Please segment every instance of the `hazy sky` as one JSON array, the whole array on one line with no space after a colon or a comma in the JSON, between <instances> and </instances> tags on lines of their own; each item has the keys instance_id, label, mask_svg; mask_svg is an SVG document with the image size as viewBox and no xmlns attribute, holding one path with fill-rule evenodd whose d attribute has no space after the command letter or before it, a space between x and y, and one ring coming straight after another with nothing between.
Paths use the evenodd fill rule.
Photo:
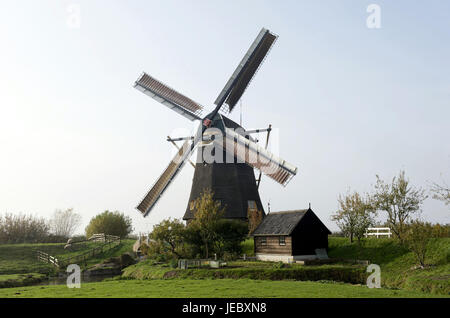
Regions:
<instances>
[{"instance_id":1,"label":"hazy sky","mask_svg":"<svg viewBox=\"0 0 450 318\"><path fill-rule=\"evenodd\" d=\"M266 27L280 36L243 98L243 123L246 128L263 128L270 123L279 130L280 156L299 167L299 173L286 188L264 177L259 191L265 207L270 199L272 211L306 208L310 201L313 209L331 230L337 229L329 217L337 209L337 196L350 188L362 192L371 190L376 174L389 180L403 168L413 184L428 188L431 181L450 183L450 2L439 1L124 1L0 0L0 212L23 212L48 217L58 208L73 208L83 216L83 230L90 218L106 209L119 210L132 217L136 231L149 231L152 225L169 216L181 218L186 208L193 174L193 168L187 164L149 216L145 219L134 209L170 160L173 145L165 141L167 135L183 135L183 129L193 129L192 123L134 89L131 84L145 71L211 109L215 99L261 28ZM449 208L439 201L428 199L423 208L423 216L429 221L449 222ZM381 29L368 29L366 7L373 2L381 6ZM79 29L70 23L68 9L81 8ZM230 118L239 121L239 111L235 111Z\"/></svg>"}]
</instances>

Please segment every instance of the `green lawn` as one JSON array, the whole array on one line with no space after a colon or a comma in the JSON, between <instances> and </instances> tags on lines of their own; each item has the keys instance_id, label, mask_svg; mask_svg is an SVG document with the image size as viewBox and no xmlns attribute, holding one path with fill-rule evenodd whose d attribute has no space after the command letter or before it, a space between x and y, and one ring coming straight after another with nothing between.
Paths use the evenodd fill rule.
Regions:
<instances>
[{"instance_id":1,"label":"green lawn","mask_svg":"<svg viewBox=\"0 0 450 318\"><path fill-rule=\"evenodd\" d=\"M80 289L70 289L64 285L50 286L38 286L0 289L0 298L11 297L39 298L56 297L64 298L68 297L95 298L122 298L145 297L157 298L161 297L174 298L193 298L197 297L206 298L214 297L225 298L232 297L241 298L245 297L254 298L270 298L275 297L298 298L352 298L419 297L440 297L432 294L400 290L380 289L370 289L364 286L355 286L347 284L289 281L274 281L252 280L245 279L239 280L224 279L218 280L202 280L176 279L174 280L129 280L107 281L99 283L90 283L82 284Z\"/></svg>"}]
</instances>

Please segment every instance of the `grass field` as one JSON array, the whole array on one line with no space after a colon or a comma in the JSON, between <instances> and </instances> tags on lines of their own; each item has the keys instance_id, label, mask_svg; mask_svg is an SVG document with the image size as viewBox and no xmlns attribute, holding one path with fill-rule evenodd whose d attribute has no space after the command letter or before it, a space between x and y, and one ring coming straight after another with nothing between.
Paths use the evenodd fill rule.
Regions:
<instances>
[{"instance_id":1,"label":"grass field","mask_svg":"<svg viewBox=\"0 0 450 318\"><path fill-rule=\"evenodd\" d=\"M87 298L105 298L109 297L116 298L150 297L165 298L209 298L213 297L224 298L234 297L239 298L275 298L279 297L290 298L353 298L418 297L445 297L440 295L410 291L383 289L370 289L364 286L355 286L347 284L312 282L251 280L247 279L237 280L228 279L214 280L201 280L175 279L173 280L129 280L107 281L99 283L90 283L82 284L80 289L70 289L64 285L50 286L40 286L0 289L0 298L11 297L42 298L51 297L72 298L76 297Z\"/></svg>"},{"instance_id":2,"label":"grass field","mask_svg":"<svg viewBox=\"0 0 450 318\"><path fill-rule=\"evenodd\" d=\"M337 237L329 237L329 256L333 258L367 260L381 266L382 289L369 289L361 284L367 274L362 266L343 264L335 264L316 266L304 266L297 264L285 266L268 262L229 262L227 267L219 270L203 269L176 270L165 264L157 265L148 260L124 269L124 278L95 283L83 283L81 289L69 289L65 285L53 286L40 286L9 288L0 288L0 297L183 297L345 297L450 297L450 267L449 262L450 238L430 240L430 251L427 262L429 266L424 269L414 269L416 262L413 254L391 239L368 239L362 247L355 243L349 244L348 239ZM18 280L18 286L22 286L41 273L52 272L54 268L36 260L36 250L42 250L60 257L81 253L86 249L93 248L88 244L84 247L69 253L59 254L61 246L57 244L21 244L17 245L0 245L0 286L7 287L11 280ZM88 266L98 263L107 258L120 255L131 250L134 240L125 240L119 247L90 259ZM253 256L253 240L248 240L243 243L244 252L249 256ZM353 283L339 283L335 281L344 281ZM35 273L30 276L22 273Z\"/></svg>"}]
</instances>

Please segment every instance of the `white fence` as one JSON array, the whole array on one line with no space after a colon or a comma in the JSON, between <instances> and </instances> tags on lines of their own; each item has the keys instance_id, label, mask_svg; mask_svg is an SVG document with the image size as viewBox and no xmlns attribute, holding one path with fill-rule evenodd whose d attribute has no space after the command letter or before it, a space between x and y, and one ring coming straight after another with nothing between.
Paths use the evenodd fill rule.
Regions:
<instances>
[{"instance_id":1,"label":"white fence","mask_svg":"<svg viewBox=\"0 0 450 318\"><path fill-rule=\"evenodd\" d=\"M390 238L392 234L392 233L389 227L377 227L375 228L369 228L367 229L365 234L364 235L366 238L370 236L374 236L377 238L382 237L386 237Z\"/></svg>"}]
</instances>

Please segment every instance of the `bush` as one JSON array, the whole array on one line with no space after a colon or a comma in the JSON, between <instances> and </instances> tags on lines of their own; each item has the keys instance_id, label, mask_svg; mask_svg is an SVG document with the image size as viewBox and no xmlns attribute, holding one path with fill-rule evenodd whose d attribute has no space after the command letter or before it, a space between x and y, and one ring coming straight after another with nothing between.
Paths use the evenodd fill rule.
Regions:
<instances>
[{"instance_id":1,"label":"bush","mask_svg":"<svg viewBox=\"0 0 450 318\"><path fill-rule=\"evenodd\" d=\"M273 268L275 269L279 269L284 268L286 267L286 263L285 265L284 263L280 261L281 262L277 262L273 264Z\"/></svg>"},{"instance_id":2,"label":"bush","mask_svg":"<svg viewBox=\"0 0 450 318\"><path fill-rule=\"evenodd\" d=\"M48 238L45 238L45 243L66 243L68 239L68 237L64 236L57 235L51 234L46 237Z\"/></svg>"},{"instance_id":3,"label":"bush","mask_svg":"<svg viewBox=\"0 0 450 318\"><path fill-rule=\"evenodd\" d=\"M172 220L170 218L160 222L160 223L154 226L152 231L149 235L150 239L159 243L160 252L165 254L172 255L179 258L184 256L184 240L183 233L184 235L185 226L181 221L176 219Z\"/></svg>"},{"instance_id":4,"label":"bush","mask_svg":"<svg viewBox=\"0 0 450 318\"><path fill-rule=\"evenodd\" d=\"M148 246L147 254L149 258L157 262L167 262L173 259L177 258L177 256L171 253L165 243L158 241L151 241Z\"/></svg>"},{"instance_id":5,"label":"bush","mask_svg":"<svg viewBox=\"0 0 450 318\"><path fill-rule=\"evenodd\" d=\"M11 214L5 214L4 216L0 216L0 243L40 243L45 242L49 235L49 225L45 219L30 215L20 214L15 215Z\"/></svg>"},{"instance_id":6,"label":"bush","mask_svg":"<svg viewBox=\"0 0 450 318\"><path fill-rule=\"evenodd\" d=\"M171 261L170 259L169 266L172 268L177 268L178 266L178 261L176 259L172 259Z\"/></svg>"},{"instance_id":7,"label":"bush","mask_svg":"<svg viewBox=\"0 0 450 318\"><path fill-rule=\"evenodd\" d=\"M214 230L216 234L216 238L214 246L214 250L219 256L223 256L225 252L231 254L235 256L239 256L242 252L242 247L241 243L246 239L248 231L248 226L245 222L237 220L231 220L223 219L218 221L215 225Z\"/></svg>"},{"instance_id":8,"label":"bush","mask_svg":"<svg viewBox=\"0 0 450 318\"><path fill-rule=\"evenodd\" d=\"M90 223L86 228L86 235L89 239L93 234L101 233L118 236L122 238L126 237L132 230L132 222L130 218L121 213L117 211L113 212L107 210L91 219Z\"/></svg>"},{"instance_id":9,"label":"bush","mask_svg":"<svg viewBox=\"0 0 450 318\"><path fill-rule=\"evenodd\" d=\"M406 245L415 255L417 260L422 268L425 266L425 260L427 255L428 249L428 242L433 234L433 228L430 223L422 222L418 220L412 222L408 225L408 229L405 232L405 241Z\"/></svg>"}]
</instances>

